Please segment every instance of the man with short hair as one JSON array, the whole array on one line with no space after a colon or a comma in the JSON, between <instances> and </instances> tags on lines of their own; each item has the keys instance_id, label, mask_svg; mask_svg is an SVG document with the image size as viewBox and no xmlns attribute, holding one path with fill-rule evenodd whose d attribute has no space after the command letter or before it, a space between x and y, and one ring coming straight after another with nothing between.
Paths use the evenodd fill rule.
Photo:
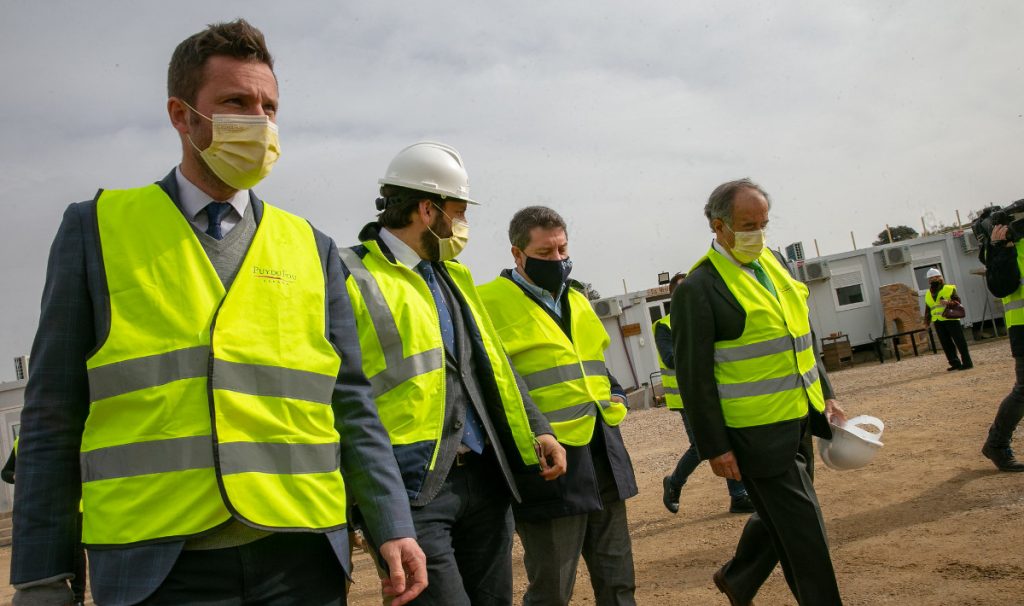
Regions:
<instances>
[{"instance_id":1,"label":"man with short hair","mask_svg":"<svg viewBox=\"0 0 1024 606\"><path fill-rule=\"evenodd\" d=\"M747 178L721 184L711 194L704 211L715 238L707 254L698 261L672 297L671 312L675 340L676 374L701 459L709 459L715 475L743 481L756 510L743 530L734 558L714 574L713 580L734 606L751 604L754 596L780 559L788 583L799 605L841 604L820 509L812 483L813 457L810 434L830 439L829 419L841 424L846 417L833 398L831 386L817 353L810 325L806 286L793 278L783 261L764 245L770 205L767 193Z\"/></svg>"},{"instance_id":2,"label":"man with short hair","mask_svg":"<svg viewBox=\"0 0 1024 606\"><path fill-rule=\"evenodd\" d=\"M543 484L565 473L565 453L511 365L475 287L470 271L455 260L468 240L467 207L478 204L469 198L468 177L460 154L449 145L421 141L400 151L388 166L377 202L378 220L365 226L359 234L360 244L340 250L363 353L363 369L370 381L381 419L387 429L403 478L420 542L426 553L430 584L415 604L446 606L510 605L512 601L512 521L509 501L520 498L515 476L535 478Z\"/></svg>"},{"instance_id":3,"label":"man with short hair","mask_svg":"<svg viewBox=\"0 0 1024 606\"><path fill-rule=\"evenodd\" d=\"M680 414L688 441L688 447L679 459L671 474L663 478L663 504L673 514L678 513L681 490L700 462L692 430L688 421L676 377L674 347L670 315L666 315L652 324L665 397L666 407L670 410L677 410ZM726 478L726 485L730 498L729 513L753 513L754 507L741 481ZM669 282L669 292L670 298L687 274L677 273Z\"/></svg>"},{"instance_id":4,"label":"man with short hair","mask_svg":"<svg viewBox=\"0 0 1024 606\"><path fill-rule=\"evenodd\" d=\"M276 121L279 87L262 33L242 19L210 26L177 45L168 68L168 115L180 138L182 162L159 183L131 190L101 190L94 200L70 205L52 246L21 425L11 573L18 605L67 604L80 494L83 501L82 541L88 547L92 595L98 604L344 604L349 557L346 514L350 499L360 502L391 570L390 583L400 605L415 597L426 584L425 569L399 475L362 371L350 305L333 241L296 216L263 202L251 190L270 170L279 154Z\"/></svg>"},{"instance_id":5,"label":"man with short hair","mask_svg":"<svg viewBox=\"0 0 1024 606\"><path fill-rule=\"evenodd\" d=\"M516 527L523 544L529 585L523 600L524 606L567 605L572 598L580 555L585 559L597 605L603 606L635 604L635 579L625 500L638 494L634 472L618 426L626 415L625 393L606 367L604 355L610 338L587 298L566 284L571 268L566 223L558 213L548 207L532 206L518 211L510 221L509 236L515 268L504 270L497 279L480 287L479 291L517 371L523 376L532 398L550 422L559 441L565 446L569 472L555 484L544 484L532 478L522 478L523 502L515 507Z\"/></svg>"}]
</instances>

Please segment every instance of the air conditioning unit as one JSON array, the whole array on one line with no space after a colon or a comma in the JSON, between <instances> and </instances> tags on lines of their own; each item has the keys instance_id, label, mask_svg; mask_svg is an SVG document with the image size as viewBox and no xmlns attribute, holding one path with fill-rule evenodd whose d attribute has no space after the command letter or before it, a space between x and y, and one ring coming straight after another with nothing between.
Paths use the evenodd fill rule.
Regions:
<instances>
[{"instance_id":1,"label":"air conditioning unit","mask_svg":"<svg viewBox=\"0 0 1024 606\"><path fill-rule=\"evenodd\" d=\"M901 246L895 246L882 249L883 264L886 268L890 268L908 264L911 260L910 247L906 245Z\"/></svg>"},{"instance_id":2,"label":"air conditioning unit","mask_svg":"<svg viewBox=\"0 0 1024 606\"><path fill-rule=\"evenodd\" d=\"M964 253L970 253L978 250L979 244L976 235L971 230L965 230L960 238L962 249Z\"/></svg>"},{"instance_id":3,"label":"air conditioning unit","mask_svg":"<svg viewBox=\"0 0 1024 606\"><path fill-rule=\"evenodd\" d=\"M623 311L621 305L617 299L605 299L594 302L593 306L596 313L600 318L615 317L621 315Z\"/></svg>"},{"instance_id":4,"label":"air conditioning unit","mask_svg":"<svg viewBox=\"0 0 1024 606\"><path fill-rule=\"evenodd\" d=\"M810 282L829 279L830 275L828 261L824 260L817 260L815 261L805 261L800 269L800 278L805 282Z\"/></svg>"}]
</instances>

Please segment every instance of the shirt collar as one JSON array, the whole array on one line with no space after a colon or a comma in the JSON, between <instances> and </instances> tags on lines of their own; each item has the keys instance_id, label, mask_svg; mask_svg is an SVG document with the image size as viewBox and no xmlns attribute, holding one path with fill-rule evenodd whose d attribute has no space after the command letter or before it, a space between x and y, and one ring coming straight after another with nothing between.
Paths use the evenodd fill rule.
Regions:
<instances>
[{"instance_id":1,"label":"shirt collar","mask_svg":"<svg viewBox=\"0 0 1024 606\"><path fill-rule=\"evenodd\" d=\"M380 238L392 253L397 261L409 268L414 269L423 260L419 254L397 236L391 232L386 228L381 228L378 233Z\"/></svg>"},{"instance_id":2,"label":"shirt collar","mask_svg":"<svg viewBox=\"0 0 1024 606\"><path fill-rule=\"evenodd\" d=\"M554 297L551 292L541 287L531 283L519 273L517 268L511 268L512 279L538 298L543 301L553 310L560 315L560 299L567 285L563 284L558 293L558 297Z\"/></svg>"},{"instance_id":3,"label":"shirt collar","mask_svg":"<svg viewBox=\"0 0 1024 606\"><path fill-rule=\"evenodd\" d=\"M181 206L189 221L194 221L197 215L205 209L208 204L212 201L211 197L190 181L182 173L179 165L175 170L175 174ZM243 216L250 199L249 190L239 190L229 200L221 201L229 203L239 217Z\"/></svg>"}]
</instances>

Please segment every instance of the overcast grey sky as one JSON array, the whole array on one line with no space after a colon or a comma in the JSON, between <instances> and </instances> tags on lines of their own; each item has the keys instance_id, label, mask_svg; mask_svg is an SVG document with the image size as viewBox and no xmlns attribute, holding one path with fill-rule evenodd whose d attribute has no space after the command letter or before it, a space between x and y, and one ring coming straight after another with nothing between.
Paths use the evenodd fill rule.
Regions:
<instances>
[{"instance_id":1,"label":"overcast grey sky","mask_svg":"<svg viewBox=\"0 0 1024 606\"><path fill-rule=\"evenodd\" d=\"M40 2L0 0L0 129L0 270L3 276L0 323L0 380L14 379L12 357L29 351L35 330L49 246L67 204L92 197L97 188L133 187L159 179L177 163L181 149L165 114L167 62L176 43L209 23L244 16L266 33L280 82L282 159L257 192L265 199L308 218L342 245L353 245L358 228L372 218L378 178L395 152L418 139L442 140L463 152L474 197L485 205L470 210L471 242L461 257L481 283L511 264L505 229L514 210L538 202L558 209L569 222L575 276L607 294L656 286L656 272L686 270L705 251L711 237L702 215L703 202L719 182L749 175L774 196L770 246L802 241L810 257L816 237L823 255L850 249L850 230L861 247L869 245L886 222L920 228L920 217L947 224L975 209L1024 197L1020 167L1024 152L1023 3L1013 0L974 2L608 2L293 2Z\"/></svg>"}]
</instances>

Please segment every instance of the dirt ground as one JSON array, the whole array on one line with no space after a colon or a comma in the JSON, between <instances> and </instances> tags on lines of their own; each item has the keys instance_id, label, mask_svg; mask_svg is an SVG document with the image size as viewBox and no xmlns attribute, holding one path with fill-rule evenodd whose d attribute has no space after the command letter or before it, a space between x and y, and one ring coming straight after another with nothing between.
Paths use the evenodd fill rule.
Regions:
<instances>
[{"instance_id":1,"label":"dirt ground","mask_svg":"<svg viewBox=\"0 0 1024 606\"><path fill-rule=\"evenodd\" d=\"M835 473L816 461L816 485L832 547L832 555L844 601L849 605L1002 605L1024 603L1024 474L1000 473L978 453L996 407L1013 382L1013 362L1005 339L972 346L975 370L947 373L942 354L864 365L831 374L840 401L850 415L870 414L885 420L884 447L873 463L861 470ZM728 499L723 480L714 477L707 465L698 468L682 492L680 513L668 514L661 502L661 478L668 473L687 444L678 414L662 409L631 412L621 427L639 479L640 495L628 501L639 604L728 604L711 582L711 575L731 554L746 516L727 514ZM356 557L356 582L349 602L357 606L379 604L376 579L366 556ZM795 603L778 568L757 597L757 604L776 606ZM582 562L574 604L593 604L586 567ZM0 602L9 603L8 569L9 547L0 551ZM526 585L518 543L515 551L517 603Z\"/></svg>"}]
</instances>

